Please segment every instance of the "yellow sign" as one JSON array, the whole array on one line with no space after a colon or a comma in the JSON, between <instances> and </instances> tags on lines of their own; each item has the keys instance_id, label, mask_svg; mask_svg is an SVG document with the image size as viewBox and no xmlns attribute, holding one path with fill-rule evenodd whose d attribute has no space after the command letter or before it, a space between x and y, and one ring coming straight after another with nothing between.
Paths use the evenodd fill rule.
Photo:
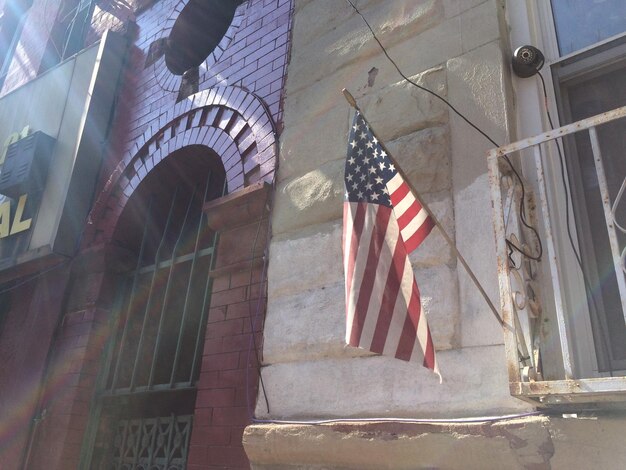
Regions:
<instances>
[{"instance_id":1,"label":"yellow sign","mask_svg":"<svg viewBox=\"0 0 626 470\"><path fill-rule=\"evenodd\" d=\"M11 201L5 198L0 195L0 239L28 230L31 226L32 218L23 219L28 194L20 196L14 216L11 218ZM0 148L0 167L4 164L7 152L10 145L29 135L31 128L27 125L19 132L15 132L9 135L5 140L2 148Z\"/></svg>"},{"instance_id":2,"label":"yellow sign","mask_svg":"<svg viewBox=\"0 0 626 470\"><path fill-rule=\"evenodd\" d=\"M19 199L16 211L12 219L11 216L11 205L9 200L6 200L0 204L0 239L28 230L31 226L32 218L22 220L28 195L22 195Z\"/></svg>"}]
</instances>

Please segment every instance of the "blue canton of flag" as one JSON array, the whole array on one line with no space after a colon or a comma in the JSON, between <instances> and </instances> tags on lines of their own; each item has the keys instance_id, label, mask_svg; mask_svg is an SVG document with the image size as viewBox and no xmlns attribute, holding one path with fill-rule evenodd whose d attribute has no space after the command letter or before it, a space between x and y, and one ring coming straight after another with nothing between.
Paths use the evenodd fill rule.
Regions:
<instances>
[{"instance_id":1,"label":"blue canton of flag","mask_svg":"<svg viewBox=\"0 0 626 470\"><path fill-rule=\"evenodd\" d=\"M346 200L352 202L362 202L380 204L392 208L391 200L387 188L387 184L397 173L395 167L389 159L386 153L379 144L378 140L371 132L361 116L355 123L351 132L345 171Z\"/></svg>"}]
</instances>

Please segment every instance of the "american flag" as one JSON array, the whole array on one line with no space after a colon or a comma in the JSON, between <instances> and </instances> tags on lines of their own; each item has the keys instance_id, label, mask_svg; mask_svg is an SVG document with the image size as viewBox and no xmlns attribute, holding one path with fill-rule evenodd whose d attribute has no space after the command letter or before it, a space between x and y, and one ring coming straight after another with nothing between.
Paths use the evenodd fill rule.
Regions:
<instances>
[{"instance_id":1,"label":"american flag","mask_svg":"<svg viewBox=\"0 0 626 470\"><path fill-rule=\"evenodd\" d=\"M357 110L349 138L345 174L345 189L343 242L346 291L346 313L347 321L346 342L350 345L408 361L419 362L439 375L433 344L408 254L420 245L433 228L434 222L412 192L361 114Z\"/></svg>"}]
</instances>

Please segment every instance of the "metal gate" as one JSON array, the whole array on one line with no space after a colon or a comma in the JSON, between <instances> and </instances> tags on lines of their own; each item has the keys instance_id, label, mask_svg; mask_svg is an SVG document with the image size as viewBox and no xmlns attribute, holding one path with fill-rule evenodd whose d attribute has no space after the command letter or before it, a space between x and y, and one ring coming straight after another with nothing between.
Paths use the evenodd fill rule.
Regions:
<instances>
[{"instance_id":1,"label":"metal gate","mask_svg":"<svg viewBox=\"0 0 626 470\"><path fill-rule=\"evenodd\" d=\"M122 420L118 424L113 442L113 456L111 470L184 470L186 466L189 440L191 431L192 415L178 416L173 415L169 417L160 417L148 419Z\"/></svg>"}]
</instances>

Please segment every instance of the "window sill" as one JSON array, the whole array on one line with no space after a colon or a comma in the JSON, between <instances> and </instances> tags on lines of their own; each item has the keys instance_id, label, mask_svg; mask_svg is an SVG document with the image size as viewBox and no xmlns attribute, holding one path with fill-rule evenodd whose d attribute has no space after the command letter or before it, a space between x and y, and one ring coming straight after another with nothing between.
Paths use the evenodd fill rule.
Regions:
<instances>
[{"instance_id":1,"label":"window sill","mask_svg":"<svg viewBox=\"0 0 626 470\"><path fill-rule=\"evenodd\" d=\"M600 408L609 404L626 406L626 377L608 377L604 378L598 378L563 380L524 382L510 382L510 394L539 406L554 406L567 407L577 405L591 405L595 408Z\"/></svg>"}]
</instances>

